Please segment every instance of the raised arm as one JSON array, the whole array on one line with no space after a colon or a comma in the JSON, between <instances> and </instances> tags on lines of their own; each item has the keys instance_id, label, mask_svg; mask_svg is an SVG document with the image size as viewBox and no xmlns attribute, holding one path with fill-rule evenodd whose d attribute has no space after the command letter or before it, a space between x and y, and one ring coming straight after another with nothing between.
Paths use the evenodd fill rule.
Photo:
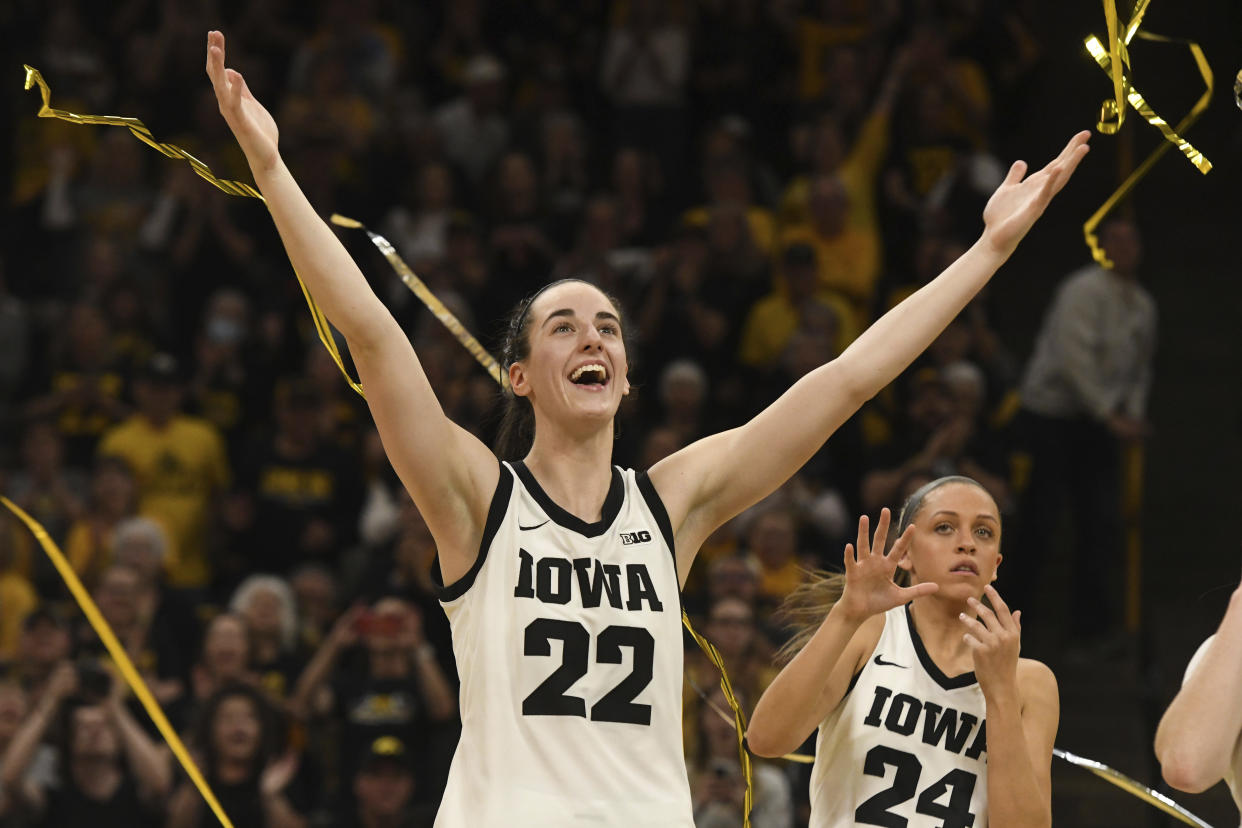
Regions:
<instances>
[{"instance_id":1,"label":"raised arm","mask_svg":"<svg viewBox=\"0 0 1242 828\"><path fill-rule=\"evenodd\" d=\"M985 230L979 240L939 276L879 319L836 359L807 374L764 411L742 427L708 437L665 459L651 470L651 478L666 504L676 536L680 573L683 579L701 542L720 524L772 492L802 466L840 425L907 367L969 302L1010 255L1087 152L1087 131L1070 140L1060 155L1040 171L1024 179L1026 164L1018 160L984 209Z\"/></svg>"},{"instance_id":2,"label":"raised arm","mask_svg":"<svg viewBox=\"0 0 1242 828\"><path fill-rule=\"evenodd\" d=\"M847 543L844 557L845 585L840 599L834 604L813 636L767 688L756 706L747 731L747 744L758 756L777 757L795 750L841 702L852 678L873 651L884 627L884 612L937 589L935 584L921 584L903 589L893 581L894 571L908 544L910 531L897 540L888 555L884 551L890 519L889 510L882 510L873 542L869 542L867 516L860 517L856 547Z\"/></svg>"},{"instance_id":3,"label":"raised arm","mask_svg":"<svg viewBox=\"0 0 1242 828\"><path fill-rule=\"evenodd\" d=\"M388 457L425 518L437 544L445 581L450 582L465 572L473 561L499 470L496 459L482 443L445 417L409 340L374 292L339 240L306 199L278 152L278 129L270 113L251 95L241 74L225 67L225 37L215 30L208 35L207 68L221 112L245 154L257 184L265 199L291 262L331 322L345 335Z\"/></svg>"},{"instance_id":4,"label":"raised arm","mask_svg":"<svg viewBox=\"0 0 1242 828\"><path fill-rule=\"evenodd\" d=\"M1217 632L1196 656L1181 688L1159 723L1155 743L1156 755L1161 764L1163 778L1174 788L1193 793L1205 791L1221 780L1230 767L1242 730L1242 704L1238 703L1237 687L1242 686L1242 586L1233 594Z\"/></svg>"}]
</instances>

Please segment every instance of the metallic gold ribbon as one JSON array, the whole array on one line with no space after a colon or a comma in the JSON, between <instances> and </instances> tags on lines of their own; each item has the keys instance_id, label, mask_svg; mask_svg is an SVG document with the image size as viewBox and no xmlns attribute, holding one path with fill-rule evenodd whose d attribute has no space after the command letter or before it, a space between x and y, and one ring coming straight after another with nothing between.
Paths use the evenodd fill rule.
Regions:
<instances>
[{"instance_id":1,"label":"metallic gold ribbon","mask_svg":"<svg viewBox=\"0 0 1242 828\"><path fill-rule=\"evenodd\" d=\"M498 362L459 321L455 316L426 285L397 253L393 245L384 237L374 232L355 219L333 214L330 218L331 223L341 227L363 230L402 281L433 314L474 357L503 389L509 388L507 378Z\"/></svg>"},{"instance_id":2,"label":"metallic gold ribbon","mask_svg":"<svg viewBox=\"0 0 1242 828\"><path fill-rule=\"evenodd\" d=\"M1054 747L1053 755L1071 764L1088 770L1103 779L1188 825L1204 828L1213 827L1168 797L1148 787L1104 764Z\"/></svg>"},{"instance_id":3,"label":"metallic gold ribbon","mask_svg":"<svg viewBox=\"0 0 1242 828\"><path fill-rule=\"evenodd\" d=\"M233 828L232 824L180 739L134 666L131 660L67 560L43 527L28 514L6 497L0 495L0 502L27 526L46 553L107 650L126 683L138 699L172 750L178 761L224 828Z\"/></svg>"},{"instance_id":4,"label":"metallic gold ribbon","mask_svg":"<svg viewBox=\"0 0 1242 828\"><path fill-rule=\"evenodd\" d=\"M1198 118L1208 105L1214 90L1214 76L1200 46L1194 41L1152 34L1138 31L1150 0L1139 0L1123 31L1119 31L1115 0L1103 0L1109 39L1108 49L1093 35L1085 39L1085 46L1095 61L1113 80L1115 97L1108 99L1103 103L1097 128L1104 134L1116 133L1124 121L1127 102L1150 124L1160 131L1165 140L1136 168L1083 225L1084 237L1094 260L1110 269L1112 264L1099 244L1096 229L1105 216L1128 195L1170 146L1176 146L1201 173L1206 174L1213 167L1208 159L1181 136ZM1205 84L1205 91L1187 114L1174 129L1154 111L1130 81L1127 73L1130 68L1128 46L1135 35L1144 40L1169 43L1181 43L1189 49Z\"/></svg>"},{"instance_id":5,"label":"metallic gold ribbon","mask_svg":"<svg viewBox=\"0 0 1242 828\"><path fill-rule=\"evenodd\" d=\"M121 116L83 115L52 108L50 104L50 89L39 71L28 65L23 65L26 73L24 88L28 90L36 84L39 88L43 103L36 116L43 118L52 118L79 125L108 125L125 127L138 139L167 157L186 160L199 176L227 194L254 198L266 204L264 197L256 188L244 182L217 178L206 164L178 146L157 141L142 121L136 118ZM294 272L310 310L318 337L352 388L360 395L365 396L361 386L348 375L327 318L315 302L295 268Z\"/></svg>"},{"instance_id":6,"label":"metallic gold ribbon","mask_svg":"<svg viewBox=\"0 0 1242 828\"><path fill-rule=\"evenodd\" d=\"M717 649L694 629L684 608L682 612L683 625L704 653L720 672L721 677L720 686L733 714L732 719L736 731L740 764L745 782L745 789L743 805L743 827L749 828L750 824L749 816L753 806L753 781L750 755L745 745L746 719L733 691L723 660ZM725 715L709 702L719 714Z\"/></svg>"}]
</instances>

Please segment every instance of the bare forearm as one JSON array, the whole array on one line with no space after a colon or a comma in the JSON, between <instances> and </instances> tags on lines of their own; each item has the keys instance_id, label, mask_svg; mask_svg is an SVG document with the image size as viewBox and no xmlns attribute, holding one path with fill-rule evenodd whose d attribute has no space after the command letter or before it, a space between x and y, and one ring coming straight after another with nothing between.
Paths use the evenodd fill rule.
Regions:
<instances>
[{"instance_id":1,"label":"bare forearm","mask_svg":"<svg viewBox=\"0 0 1242 828\"><path fill-rule=\"evenodd\" d=\"M434 649L428 644L416 649L414 656L415 666L420 686L429 709L429 714L433 720L442 721L452 717L456 709L456 702L452 688L437 660Z\"/></svg>"},{"instance_id":2,"label":"bare forearm","mask_svg":"<svg viewBox=\"0 0 1242 828\"><path fill-rule=\"evenodd\" d=\"M981 239L936 278L880 318L844 351L836 361L842 368L842 380L868 400L891 382L935 339L990 279L1007 257Z\"/></svg>"},{"instance_id":3,"label":"bare forearm","mask_svg":"<svg viewBox=\"0 0 1242 828\"><path fill-rule=\"evenodd\" d=\"M797 748L817 726L822 718L839 699L826 698L830 678L850 641L861 625L860 621L845 616L837 605L831 610L815 634L765 691L755 708L747 733L747 741L752 751L761 756L781 756Z\"/></svg>"},{"instance_id":4,"label":"bare forearm","mask_svg":"<svg viewBox=\"0 0 1242 828\"><path fill-rule=\"evenodd\" d=\"M315 693L329 675L335 664L342 647L330 639L322 645L297 681L289 706L295 716L305 719L311 716L311 701Z\"/></svg>"},{"instance_id":5,"label":"bare forearm","mask_svg":"<svg viewBox=\"0 0 1242 828\"><path fill-rule=\"evenodd\" d=\"M396 323L370 287L362 273L328 225L316 212L281 159L277 157L270 169L253 163L252 170L272 216L291 262L328 318L345 336L352 347L363 347Z\"/></svg>"},{"instance_id":6,"label":"bare forearm","mask_svg":"<svg viewBox=\"0 0 1242 828\"><path fill-rule=\"evenodd\" d=\"M1051 825L1050 800L1049 793L1042 790L1031 757L1021 717L1021 703L1015 687L986 697L987 720L987 784L989 824L1011 828L1033 828Z\"/></svg>"},{"instance_id":7,"label":"bare forearm","mask_svg":"<svg viewBox=\"0 0 1242 828\"><path fill-rule=\"evenodd\" d=\"M120 733L126 756L135 779L139 780L144 795L150 799L164 798L172 787L172 774L170 765L162 749L151 740L124 707L118 703L113 713L113 719Z\"/></svg>"},{"instance_id":8,"label":"bare forearm","mask_svg":"<svg viewBox=\"0 0 1242 828\"><path fill-rule=\"evenodd\" d=\"M43 700L17 731L4 754L0 767L0 780L7 791L14 791L25 774L34 754L58 708L59 702L48 697Z\"/></svg>"},{"instance_id":9,"label":"bare forearm","mask_svg":"<svg viewBox=\"0 0 1242 828\"><path fill-rule=\"evenodd\" d=\"M1191 792L1201 792L1219 781L1227 770L1242 727L1242 705L1238 704L1237 688L1242 685L1242 595L1235 593L1214 639L1162 718L1157 731L1155 747L1165 780L1175 788Z\"/></svg>"}]
</instances>

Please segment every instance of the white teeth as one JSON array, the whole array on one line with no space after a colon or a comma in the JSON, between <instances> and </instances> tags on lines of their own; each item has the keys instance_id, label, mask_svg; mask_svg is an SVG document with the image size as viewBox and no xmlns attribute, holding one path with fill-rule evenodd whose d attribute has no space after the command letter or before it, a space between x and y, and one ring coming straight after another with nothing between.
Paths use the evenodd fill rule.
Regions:
<instances>
[{"instance_id":1,"label":"white teeth","mask_svg":"<svg viewBox=\"0 0 1242 828\"><path fill-rule=\"evenodd\" d=\"M581 366L574 371L570 376L571 381L576 382L585 372L590 371L598 372L601 376L601 380L607 378L607 369L601 364L593 363Z\"/></svg>"}]
</instances>

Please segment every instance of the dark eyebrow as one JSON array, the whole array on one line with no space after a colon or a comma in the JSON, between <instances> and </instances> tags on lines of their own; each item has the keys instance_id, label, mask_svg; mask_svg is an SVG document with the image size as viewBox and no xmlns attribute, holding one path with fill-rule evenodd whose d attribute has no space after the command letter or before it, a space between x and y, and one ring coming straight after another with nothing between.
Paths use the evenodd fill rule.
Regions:
<instances>
[{"instance_id":1,"label":"dark eyebrow","mask_svg":"<svg viewBox=\"0 0 1242 828\"><path fill-rule=\"evenodd\" d=\"M574 317L574 311L569 308L563 308L551 312L542 324L545 327L547 323L554 318L563 316L570 317Z\"/></svg>"},{"instance_id":2,"label":"dark eyebrow","mask_svg":"<svg viewBox=\"0 0 1242 828\"><path fill-rule=\"evenodd\" d=\"M555 317L575 317L574 311L569 308L563 308L551 312L545 320L543 324L544 326ZM610 319L620 325L620 319L614 314L608 311L598 311L595 316L597 320L602 319Z\"/></svg>"},{"instance_id":3,"label":"dark eyebrow","mask_svg":"<svg viewBox=\"0 0 1242 828\"><path fill-rule=\"evenodd\" d=\"M951 510L943 509L933 513L933 517L943 514L950 515L954 517L959 517L958 513ZM995 522L999 522L995 516L987 513L979 513L976 517L976 519L983 518Z\"/></svg>"}]
</instances>

